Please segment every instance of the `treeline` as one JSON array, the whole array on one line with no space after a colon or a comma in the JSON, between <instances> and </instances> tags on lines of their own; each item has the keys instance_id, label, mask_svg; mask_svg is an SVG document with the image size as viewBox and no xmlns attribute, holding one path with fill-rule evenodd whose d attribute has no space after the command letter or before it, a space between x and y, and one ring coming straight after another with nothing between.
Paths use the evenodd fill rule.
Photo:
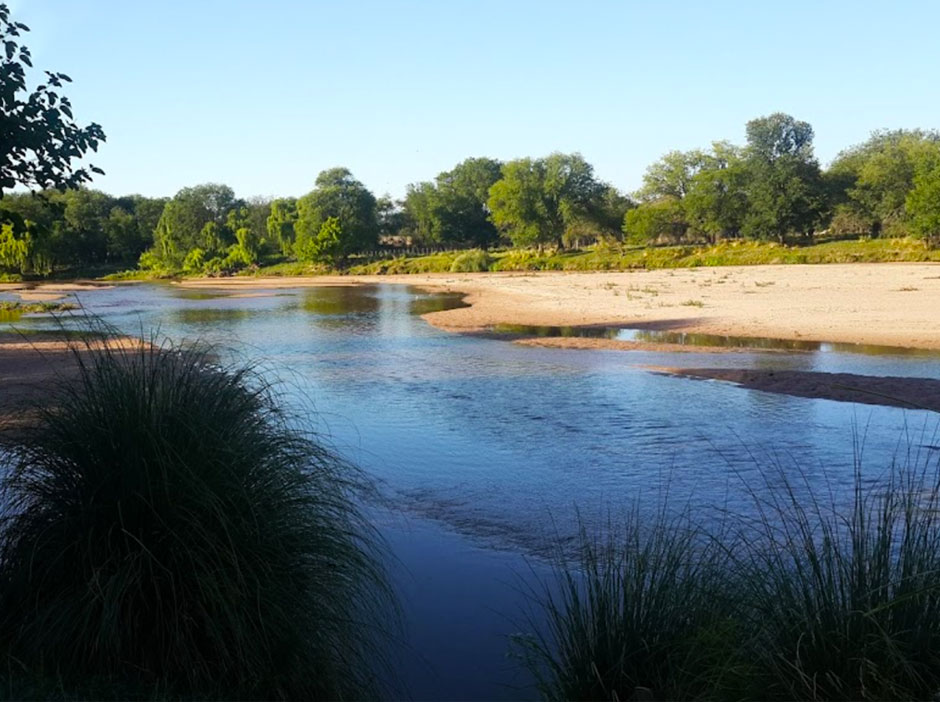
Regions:
<instances>
[{"instance_id":1,"label":"treeline","mask_svg":"<svg viewBox=\"0 0 940 702\"><path fill-rule=\"evenodd\" d=\"M321 172L312 191L300 198L242 200L227 185L207 184L183 189L172 198L114 197L92 190L8 195L0 201L0 271L45 274L57 268L106 264L142 267L160 274L189 273L220 274L285 259L341 267L355 254L403 245L485 249L503 245L556 249L577 248L600 242L651 245L740 239L809 242L822 230L839 237L919 237L933 246L940 244L940 132L909 130L876 132L868 141L842 152L825 171L813 154L813 130L809 124L779 113L749 121L744 146L717 141L710 149L668 153L645 171L642 188L629 196L595 177L592 166L576 153L503 161L471 157L430 181L409 185L404 199L377 198L344 167Z\"/></svg>"}]
</instances>

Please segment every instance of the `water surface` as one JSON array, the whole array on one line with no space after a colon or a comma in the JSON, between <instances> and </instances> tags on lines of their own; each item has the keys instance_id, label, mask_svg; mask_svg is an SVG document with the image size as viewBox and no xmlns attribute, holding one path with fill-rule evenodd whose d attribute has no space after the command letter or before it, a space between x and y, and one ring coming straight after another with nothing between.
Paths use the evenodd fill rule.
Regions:
<instances>
[{"instance_id":1,"label":"water surface","mask_svg":"<svg viewBox=\"0 0 940 702\"><path fill-rule=\"evenodd\" d=\"M573 534L577 515L593 526L635 502L654 505L665 496L675 504L748 510L748 489L761 483L760 464L800 465L806 476L806 489L844 491L852 480L853 436L864 437L865 470L876 476L902 447L935 445L935 420L926 412L791 397L645 372L642 365L732 366L940 378L936 354L794 342L772 354L676 354L531 348L497 340L447 334L424 323L419 314L460 304L458 295L434 295L395 285L278 290L252 297L150 284L125 285L78 295L83 308L128 333L158 333L176 340L201 340L221 345L230 357L257 359L283 380L288 399L315 410L309 416L327 441L378 479L393 509L375 508L375 516L398 556L396 576L411 624L401 670L416 698L507 698L531 696L524 678L506 662L506 637L516 630L520 600L517 577L545 572L539 561L558 537ZM708 345L701 335L616 330L613 337ZM27 330L51 325L49 318L22 318L13 325Z\"/></svg>"}]
</instances>

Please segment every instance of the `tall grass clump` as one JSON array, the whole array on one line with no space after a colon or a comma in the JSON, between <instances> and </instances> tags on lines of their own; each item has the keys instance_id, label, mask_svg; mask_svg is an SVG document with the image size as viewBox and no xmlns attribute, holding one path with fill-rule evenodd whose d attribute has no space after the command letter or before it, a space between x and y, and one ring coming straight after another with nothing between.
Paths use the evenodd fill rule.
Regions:
<instances>
[{"instance_id":1,"label":"tall grass clump","mask_svg":"<svg viewBox=\"0 0 940 702\"><path fill-rule=\"evenodd\" d=\"M454 259L450 269L451 272L484 272L488 270L490 262L490 257L487 252L481 249L471 249L457 255Z\"/></svg>"},{"instance_id":2,"label":"tall grass clump","mask_svg":"<svg viewBox=\"0 0 940 702\"><path fill-rule=\"evenodd\" d=\"M937 460L910 455L876 478L863 471L859 457L846 490L819 495L802 468L773 465L756 487L748 487L753 509L734 515L718 508L712 527L701 531L662 516L645 523L630 513L624 531L588 541L582 528L579 558L558 562L555 579L536 595L528 623L533 633L516 639L515 648L534 675L545 699L936 700L940 694L940 467Z\"/></svg>"},{"instance_id":3,"label":"tall grass clump","mask_svg":"<svg viewBox=\"0 0 940 702\"><path fill-rule=\"evenodd\" d=\"M554 580L530 591L533 607L526 620L531 633L514 637L513 652L535 676L538 689L545 700L696 699L723 685L722 679L734 664L734 622L730 617L724 552L690 522L688 515L668 516L664 509L648 524L633 509L618 529L610 530L605 538L590 536L582 524L575 557L557 556Z\"/></svg>"},{"instance_id":4,"label":"tall grass clump","mask_svg":"<svg viewBox=\"0 0 940 702\"><path fill-rule=\"evenodd\" d=\"M7 472L3 482L4 515L0 530L0 640L10 678L56 680L63 690L79 690L92 681L103 681L106 689L184 697L360 699L376 694L376 661L380 659L377 635L394 608L375 536L357 507L357 495L366 485L357 472L300 429L280 405L270 385L249 367L219 365L207 349L139 344L126 347L111 341L90 343L76 353L78 376L49 401L34 429L6 451Z\"/></svg>"},{"instance_id":5,"label":"tall grass clump","mask_svg":"<svg viewBox=\"0 0 940 702\"><path fill-rule=\"evenodd\" d=\"M793 480L784 480L778 490L768 490L757 500L758 516L744 527L750 547L739 562L746 626L755 633L749 656L758 675L753 682L759 697L766 699L869 700L935 699L940 691L940 475L935 462L905 463L904 467L894 467L878 481L866 481L856 460L853 490L847 504L819 499Z\"/></svg>"}]
</instances>

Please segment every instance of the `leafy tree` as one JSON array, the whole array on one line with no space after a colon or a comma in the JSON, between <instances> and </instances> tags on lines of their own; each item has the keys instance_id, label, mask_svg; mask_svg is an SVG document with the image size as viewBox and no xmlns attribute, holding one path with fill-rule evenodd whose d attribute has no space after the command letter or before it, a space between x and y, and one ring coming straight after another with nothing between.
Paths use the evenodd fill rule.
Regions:
<instances>
[{"instance_id":1,"label":"leafy tree","mask_svg":"<svg viewBox=\"0 0 940 702\"><path fill-rule=\"evenodd\" d=\"M827 173L827 179L834 184L837 212L836 226L848 233L869 233L875 236L885 233L889 235L904 235L910 232L910 219L906 205L908 196L914 187L917 163L940 150L940 133L920 130L876 131L870 139L839 154Z\"/></svg>"},{"instance_id":2,"label":"leafy tree","mask_svg":"<svg viewBox=\"0 0 940 702\"><path fill-rule=\"evenodd\" d=\"M437 199L435 215L438 219L439 241L482 248L487 248L495 244L499 235L497 229L490 220L487 205L490 188L501 178L501 162L488 158L468 158L450 171L439 174L436 179Z\"/></svg>"},{"instance_id":3,"label":"leafy tree","mask_svg":"<svg viewBox=\"0 0 940 702\"><path fill-rule=\"evenodd\" d=\"M906 196L905 207L906 213L910 217L912 233L925 239L931 247L940 246L940 150L923 150L916 164L912 190Z\"/></svg>"},{"instance_id":4,"label":"leafy tree","mask_svg":"<svg viewBox=\"0 0 940 702\"><path fill-rule=\"evenodd\" d=\"M375 197L363 184L354 178L347 168L334 168L319 173L314 190L297 201L297 219L294 225L297 241L317 239L327 219L336 218L342 238L336 249L335 260L340 260L353 253L375 247L378 241L378 226Z\"/></svg>"},{"instance_id":5,"label":"leafy tree","mask_svg":"<svg viewBox=\"0 0 940 702\"><path fill-rule=\"evenodd\" d=\"M403 214L403 223L402 232L412 238L416 242L423 243L440 242L440 231L439 220L436 213L438 194L435 184L431 182L421 182L408 185L402 208Z\"/></svg>"},{"instance_id":6,"label":"leafy tree","mask_svg":"<svg viewBox=\"0 0 940 702\"><path fill-rule=\"evenodd\" d=\"M635 195L642 201L651 201L666 198L673 198L679 201L688 194L695 176L706 164L706 155L697 149L689 152L673 151L669 152L658 161L648 167L643 177L644 185Z\"/></svg>"},{"instance_id":7,"label":"leafy tree","mask_svg":"<svg viewBox=\"0 0 940 702\"><path fill-rule=\"evenodd\" d=\"M499 234L496 228L490 220L487 204L490 187L501 178L501 162L487 158L470 158L460 163L451 170L439 173L433 182L424 182L409 186L403 207L407 222L412 225L411 234L420 241L487 248L497 241Z\"/></svg>"},{"instance_id":8,"label":"leafy tree","mask_svg":"<svg viewBox=\"0 0 940 702\"><path fill-rule=\"evenodd\" d=\"M819 223L825 207L824 190L820 170L812 149L813 131L810 125L782 113L776 113L769 116L752 120L747 125L747 144L745 162L748 184L747 194L748 208L743 224L745 235L760 239L774 238L783 242L788 234L795 232L811 237L814 229Z\"/></svg>"},{"instance_id":9,"label":"leafy tree","mask_svg":"<svg viewBox=\"0 0 940 702\"><path fill-rule=\"evenodd\" d=\"M490 188L488 203L491 220L499 230L505 232L516 246L563 246L566 231L576 227L583 230L586 223L594 223L597 204L605 195L608 186L595 179L592 167L578 154L569 155L556 153L542 159L521 159L504 164L501 179Z\"/></svg>"},{"instance_id":10,"label":"leafy tree","mask_svg":"<svg viewBox=\"0 0 940 702\"><path fill-rule=\"evenodd\" d=\"M30 239L27 233L17 236L13 222L3 222L0 226L0 268L21 272L25 272L30 252Z\"/></svg>"},{"instance_id":11,"label":"leafy tree","mask_svg":"<svg viewBox=\"0 0 940 702\"><path fill-rule=\"evenodd\" d=\"M295 244L295 255L299 261L335 264L343 254L344 246L342 229L338 217L329 217L324 221L316 235L312 235L306 232L299 235Z\"/></svg>"},{"instance_id":12,"label":"leafy tree","mask_svg":"<svg viewBox=\"0 0 940 702\"><path fill-rule=\"evenodd\" d=\"M726 142L718 142L713 145L712 153L704 155L697 171L688 184L682 203L683 211L690 227L694 232L703 234L714 243L720 239L738 237L747 212L747 174L741 150Z\"/></svg>"},{"instance_id":13,"label":"leafy tree","mask_svg":"<svg viewBox=\"0 0 940 702\"><path fill-rule=\"evenodd\" d=\"M195 247L204 248L208 251L220 251L234 242L234 234L225 227L228 213L238 205L231 187L217 184L205 184L180 190L165 206L154 232L155 255L166 266L179 268L188 252Z\"/></svg>"},{"instance_id":14,"label":"leafy tree","mask_svg":"<svg viewBox=\"0 0 940 702\"><path fill-rule=\"evenodd\" d=\"M404 234L408 224L408 219L404 207L403 201L395 201L387 194L378 198L376 208L380 239L385 238L398 237Z\"/></svg>"},{"instance_id":15,"label":"leafy tree","mask_svg":"<svg viewBox=\"0 0 940 702\"><path fill-rule=\"evenodd\" d=\"M683 238L688 228L681 201L675 197L664 197L660 199L642 203L637 207L626 212L623 222L624 239L627 244L646 245L665 240L676 242Z\"/></svg>"},{"instance_id":16,"label":"leafy tree","mask_svg":"<svg viewBox=\"0 0 940 702\"><path fill-rule=\"evenodd\" d=\"M270 204L270 212L265 224L269 240L276 243L282 253L286 256L292 252L295 239L295 225L297 218L296 198L283 198L274 200Z\"/></svg>"},{"instance_id":17,"label":"leafy tree","mask_svg":"<svg viewBox=\"0 0 940 702\"><path fill-rule=\"evenodd\" d=\"M27 25L11 20L7 4L0 4L0 41L4 49L0 63L0 114L3 120L0 135L0 196L18 184L33 189L77 187L91 180L91 173L103 173L98 167L75 168L73 162L90 150L94 151L105 138L102 128L94 123L82 128L74 122L70 100L58 91L71 80L66 74L46 71L46 81L29 94L27 86L27 69L33 65L29 49L18 42L22 32L29 31Z\"/></svg>"}]
</instances>

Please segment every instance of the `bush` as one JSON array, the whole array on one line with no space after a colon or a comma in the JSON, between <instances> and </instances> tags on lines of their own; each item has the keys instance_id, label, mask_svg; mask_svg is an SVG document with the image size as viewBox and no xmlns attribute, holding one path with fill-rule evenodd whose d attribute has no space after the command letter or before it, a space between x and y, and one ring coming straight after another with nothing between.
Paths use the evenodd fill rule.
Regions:
<instances>
[{"instance_id":1,"label":"bush","mask_svg":"<svg viewBox=\"0 0 940 702\"><path fill-rule=\"evenodd\" d=\"M577 560L558 559L556 576L533 596L535 606L528 619L530 635L515 637L515 650L535 676L546 699L936 700L940 688L940 464L936 460L893 468L879 480L865 475L856 461L853 491L843 503L818 501L806 485L781 468L753 490L754 508L750 516L720 518L722 533L695 531L688 522L660 517L647 524L631 514L624 530L602 542L588 540L582 530Z\"/></svg>"},{"instance_id":2,"label":"bush","mask_svg":"<svg viewBox=\"0 0 940 702\"><path fill-rule=\"evenodd\" d=\"M67 692L99 679L107 690L159 690L171 695L319 699L374 697L377 636L386 612L394 612L375 536L356 507L355 497L365 486L360 475L299 429L277 404L272 389L249 368L220 366L207 349L91 343L77 354L78 380L63 386L53 405L44 407L35 429L4 452L8 469L2 488L6 512L0 532L0 641L7 656L5 667L28 679L56 679Z\"/></svg>"},{"instance_id":3,"label":"bush","mask_svg":"<svg viewBox=\"0 0 940 702\"><path fill-rule=\"evenodd\" d=\"M484 251L480 249L474 249L458 254L450 266L450 272L483 272L488 270L490 259L489 255Z\"/></svg>"},{"instance_id":4,"label":"bush","mask_svg":"<svg viewBox=\"0 0 940 702\"><path fill-rule=\"evenodd\" d=\"M733 624L728 612L727 560L719 549L688 521L687 515L668 517L664 510L650 523L644 523L636 509L627 518L621 531L611 533L604 542L588 536L582 526L574 563L561 556L556 562L556 582L547 584L541 592L532 592L535 611L529 617L530 628L538 633L514 638L515 652L534 674L543 699L563 700L698 699L717 687L723 669L732 659L734 637L727 634Z\"/></svg>"},{"instance_id":5,"label":"bush","mask_svg":"<svg viewBox=\"0 0 940 702\"><path fill-rule=\"evenodd\" d=\"M940 472L934 468L893 468L883 481L864 480L857 465L853 498L849 505L825 504L808 497L784 477L781 488L759 498L763 516L746 530L745 536L751 547L738 565L747 627L757 634L749 647L749 656L759 674L754 685L763 699L885 700L890 699L935 699L940 688Z\"/></svg>"}]
</instances>

